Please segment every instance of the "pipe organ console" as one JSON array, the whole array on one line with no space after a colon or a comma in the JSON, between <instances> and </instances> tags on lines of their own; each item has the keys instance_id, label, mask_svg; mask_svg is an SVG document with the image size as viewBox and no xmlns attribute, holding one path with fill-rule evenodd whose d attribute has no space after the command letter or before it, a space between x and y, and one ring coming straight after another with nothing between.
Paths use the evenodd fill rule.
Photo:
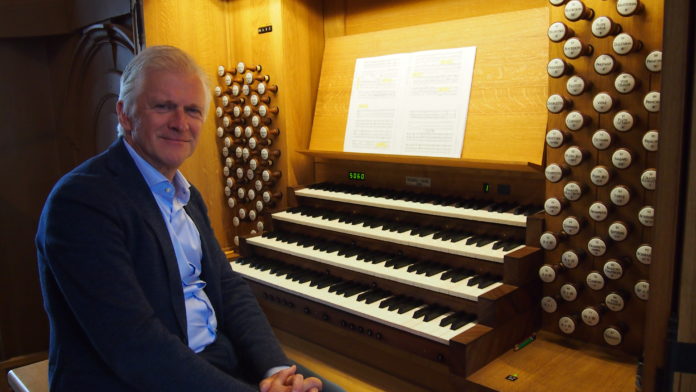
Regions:
<instances>
[{"instance_id":1,"label":"pipe organ console","mask_svg":"<svg viewBox=\"0 0 696 392\"><path fill-rule=\"evenodd\" d=\"M290 189L295 206L271 215L272 230L242 240L241 257L233 261L233 268L248 278L271 321L341 352L363 350L352 355L382 369L389 364L381 350L397 350L414 356L440 371L464 378L532 333L539 315L534 304L539 298L538 286L533 271L540 266L541 251L528 243L539 234L543 217L541 206L488 199L374 187L345 181L321 183ZM389 369L416 383L424 383L422 371L415 375L407 364L400 370ZM347 338L339 339L331 333L347 333Z\"/></svg>"},{"instance_id":2,"label":"pipe organ console","mask_svg":"<svg viewBox=\"0 0 696 392\"><path fill-rule=\"evenodd\" d=\"M661 29L662 4L658 1L549 0L550 23L539 30L550 50L537 69L549 90L539 103L546 126L539 125L540 166L524 157L525 168L506 168L505 163L492 167L475 155L463 169L419 160L419 164L387 163L389 159L360 162L360 157L317 159L315 184L279 189L280 179L277 116L280 112L272 97L279 89L259 66L218 67L219 85L215 90L217 133L222 155L225 190L235 235L234 248L241 256L232 261L233 268L247 278L273 325L421 385L439 390L467 388L467 377L539 329L637 357L641 355L650 277L651 249L660 111ZM487 94L473 90L470 124L464 146L486 138L477 136L483 122L475 116L497 116L475 106ZM482 43L477 56L490 59L488 43ZM329 116L315 115L315 124L337 114L328 109ZM495 183L495 192L489 192L488 183Z\"/></svg>"}]
</instances>

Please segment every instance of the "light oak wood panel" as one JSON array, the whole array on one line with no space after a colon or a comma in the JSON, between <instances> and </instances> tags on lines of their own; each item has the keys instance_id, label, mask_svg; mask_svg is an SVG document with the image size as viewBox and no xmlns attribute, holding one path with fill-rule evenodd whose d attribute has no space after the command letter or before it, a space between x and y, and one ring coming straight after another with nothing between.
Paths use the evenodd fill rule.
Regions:
<instances>
[{"instance_id":1,"label":"light oak wood panel","mask_svg":"<svg viewBox=\"0 0 696 392\"><path fill-rule=\"evenodd\" d=\"M514 0L500 1L478 0L416 0L394 1L353 0L346 1L345 12L345 34L355 34L422 24L494 14L500 14L512 11L542 7L549 3L545 0Z\"/></svg>"},{"instance_id":2,"label":"light oak wood panel","mask_svg":"<svg viewBox=\"0 0 696 392\"><path fill-rule=\"evenodd\" d=\"M215 0L199 0L194 6L188 0L145 0L143 4L145 46L164 45L162 44L177 46L191 55L207 73L213 86L216 79L217 66L227 58L226 49L228 45L226 31L225 9L229 3ZM199 189L208 207L212 226L222 246L226 246L229 242L225 227L224 215L226 203L224 197L222 168L215 130L214 104L208 109L208 115L200 135L198 146L194 155L185 162L181 169L187 179Z\"/></svg>"},{"instance_id":3,"label":"light oak wood panel","mask_svg":"<svg viewBox=\"0 0 696 392\"><path fill-rule=\"evenodd\" d=\"M470 46L477 46L476 60L463 150L461 158L465 160L481 160L541 164L545 129L547 117L544 105L547 88L545 69L548 47L546 33L549 15L545 7L489 16L485 16L327 39L310 146L311 151L342 151L355 62L357 58L423 50ZM490 34L490 26L506 25L505 29L495 30L495 34Z\"/></svg>"},{"instance_id":4,"label":"light oak wood panel","mask_svg":"<svg viewBox=\"0 0 696 392\"><path fill-rule=\"evenodd\" d=\"M593 391L630 392L635 390L634 380L636 371L636 364L630 357L618 358L607 356L604 352L589 345L574 344L548 333L540 333L536 340L518 351L510 350L469 377L468 380L498 391L527 391L550 392L554 391L577 392ZM506 380L507 375L517 375L518 379L513 382Z\"/></svg>"}]
</instances>

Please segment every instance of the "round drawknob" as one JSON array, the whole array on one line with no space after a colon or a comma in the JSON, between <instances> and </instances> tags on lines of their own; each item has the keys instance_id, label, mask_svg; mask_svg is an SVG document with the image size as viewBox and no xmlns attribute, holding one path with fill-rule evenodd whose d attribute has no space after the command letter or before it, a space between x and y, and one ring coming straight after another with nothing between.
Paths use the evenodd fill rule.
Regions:
<instances>
[{"instance_id":1,"label":"round drawknob","mask_svg":"<svg viewBox=\"0 0 696 392\"><path fill-rule=\"evenodd\" d=\"M588 242L587 248L590 253L594 256L601 256L605 254L607 249L607 241L600 237L592 237Z\"/></svg>"},{"instance_id":2,"label":"round drawknob","mask_svg":"<svg viewBox=\"0 0 696 392\"><path fill-rule=\"evenodd\" d=\"M595 60L593 66L596 73L602 75L607 75L616 70L617 64L612 56L607 54L600 54Z\"/></svg>"},{"instance_id":3,"label":"round drawknob","mask_svg":"<svg viewBox=\"0 0 696 392\"><path fill-rule=\"evenodd\" d=\"M566 301L571 302L576 300L580 290L580 288L577 284L571 283L564 283L560 288L560 294L562 298Z\"/></svg>"},{"instance_id":4,"label":"round drawknob","mask_svg":"<svg viewBox=\"0 0 696 392\"><path fill-rule=\"evenodd\" d=\"M638 0L618 0L616 4L616 9L618 13L622 16L627 17L632 16L639 13L643 11L643 4Z\"/></svg>"},{"instance_id":5,"label":"round drawknob","mask_svg":"<svg viewBox=\"0 0 696 392\"><path fill-rule=\"evenodd\" d=\"M563 50L565 56L571 59L576 59L582 56L587 56L591 55L593 51L593 47L591 45L583 43L580 39L574 37L569 39L564 43Z\"/></svg>"},{"instance_id":6,"label":"round drawknob","mask_svg":"<svg viewBox=\"0 0 696 392\"><path fill-rule=\"evenodd\" d=\"M608 233L610 238L614 241L620 242L626 239L630 230L630 225L622 221L615 221L609 226Z\"/></svg>"},{"instance_id":7,"label":"round drawknob","mask_svg":"<svg viewBox=\"0 0 696 392\"><path fill-rule=\"evenodd\" d=\"M630 200L631 194L630 190L627 186L623 185L616 185L610 192L610 199L614 205L623 206L627 205Z\"/></svg>"},{"instance_id":8,"label":"round drawknob","mask_svg":"<svg viewBox=\"0 0 696 392\"><path fill-rule=\"evenodd\" d=\"M561 146L565 141L570 139L571 135L567 132L562 131L557 129L552 129L547 132L546 137L546 142L549 147L556 148Z\"/></svg>"},{"instance_id":9,"label":"round drawknob","mask_svg":"<svg viewBox=\"0 0 696 392\"><path fill-rule=\"evenodd\" d=\"M642 139L642 145L647 151L654 152L658 150L658 143L659 135L657 130L648 130L644 135Z\"/></svg>"},{"instance_id":10,"label":"round drawknob","mask_svg":"<svg viewBox=\"0 0 696 392\"><path fill-rule=\"evenodd\" d=\"M577 201L581 197L583 193L587 186L585 186L576 181L571 181L564 185L563 194L566 199L572 201Z\"/></svg>"},{"instance_id":11,"label":"round drawknob","mask_svg":"<svg viewBox=\"0 0 696 392\"><path fill-rule=\"evenodd\" d=\"M563 333L567 334L571 334L575 331L577 319L577 316L565 316L560 318L558 322L559 328Z\"/></svg>"},{"instance_id":12,"label":"round drawknob","mask_svg":"<svg viewBox=\"0 0 696 392\"><path fill-rule=\"evenodd\" d=\"M590 8L586 7L582 1L576 0L572 0L566 4L564 11L565 16L568 20L573 21L577 21L583 19L589 20L593 18L595 12Z\"/></svg>"},{"instance_id":13,"label":"round drawknob","mask_svg":"<svg viewBox=\"0 0 696 392\"><path fill-rule=\"evenodd\" d=\"M626 169L631 165L632 161L632 154L628 149L624 148L620 148L615 150L611 158L613 166L619 169Z\"/></svg>"},{"instance_id":14,"label":"round drawknob","mask_svg":"<svg viewBox=\"0 0 696 392\"><path fill-rule=\"evenodd\" d=\"M639 299L647 301L649 298L649 282L645 280L639 280L634 286L634 292Z\"/></svg>"},{"instance_id":15,"label":"round drawknob","mask_svg":"<svg viewBox=\"0 0 696 392\"><path fill-rule=\"evenodd\" d=\"M605 341L608 345L615 346L619 345L623 339L623 334L625 333L622 329L617 326L610 326L603 331L603 337Z\"/></svg>"},{"instance_id":16,"label":"round drawknob","mask_svg":"<svg viewBox=\"0 0 696 392\"><path fill-rule=\"evenodd\" d=\"M622 310L625 308L625 304L627 300L626 296L621 292L613 291L605 296L604 302L607 308L612 311L617 312Z\"/></svg>"},{"instance_id":17,"label":"round drawknob","mask_svg":"<svg viewBox=\"0 0 696 392\"><path fill-rule=\"evenodd\" d=\"M584 224L584 219L574 216L570 216L563 219L562 225L563 231L569 235L577 235Z\"/></svg>"},{"instance_id":18,"label":"round drawknob","mask_svg":"<svg viewBox=\"0 0 696 392\"><path fill-rule=\"evenodd\" d=\"M654 208L651 206L646 206L642 208L641 209L638 214L638 218L640 222L643 226L650 227L654 226Z\"/></svg>"},{"instance_id":19,"label":"round drawknob","mask_svg":"<svg viewBox=\"0 0 696 392\"><path fill-rule=\"evenodd\" d=\"M547 250L552 250L556 248L560 242L567 236L563 233L555 233L550 231L546 231L541 235L539 240L541 247Z\"/></svg>"},{"instance_id":20,"label":"round drawknob","mask_svg":"<svg viewBox=\"0 0 696 392\"><path fill-rule=\"evenodd\" d=\"M628 262L623 259L608 259L603 266L603 272L606 277L612 280L618 280L623 276L625 268L628 266Z\"/></svg>"},{"instance_id":21,"label":"round drawknob","mask_svg":"<svg viewBox=\"0 0 696 392\"><path fill-rule=\"evenodd\" d=\"M605 203L600 201L596 201L590 205L588 210L590 218L598 222L604 221L607 217L610 209Z\"/></svg>"},{"instance_id":22,"label":"round drawknob","mask_svg":"<svg viewBox=\"0 0 696 392\"><path fill-rule=\"evenodd\" d=\"M612 110L612 109L616 103L615 99L611 97L611 95L605 92L601 92L596 94L592 102L594 110L600 113L606 113Z\"/></svg>"},{"instance_id":23,"label":"round drawknob","mask_svg":"<svg viewBox=\"0 0 696 392\"><path fill-rule=\"evenodd\" d=\"M636 250L636 259L643 264L648 265L651 263L651 255L652 249L651 245L647 244L641 244Z\"/></svg>"},{"instance_id":24,"label":"round drawknob","mask_svg":"<svg viewBox=\"0 0 696 392\"><path fill-rule=\"evenodd\" d=\"M571 102L559 94L552 94L547 100L547 109L552 113L559 113L565 109L569 108L571 106Z\"/></svg>"},{"instance_id":25,"label":"round drawknob","mask_svg":"<svg viewBox=\"0 0 696 392\"><path fill-rule=\"evenodd\" d=\"M568 129L573 130L571 131L576 131L582 128L586 125L590 123L590 118L578 111L572 111L565 117L565 123Z\"/></svg>"},{"instance_id":26,"label":"round drawknob","mask_svg":"<svg viewBox=\"0 0 696 392\"><path fill-rule=\"evenodd\" d=\"M570 77L566 83L566 89L568 93L574 96L578 96L580 95L589 89L590 83L585 81L582 77L575 75Z\"/></svg>"},{"instance_id":27,"label":"round drawknob","mask_svg":"<svg viewBox=\"0 0 696 392\"><path fill-rule=\"evenodd\" d=\"M586 282L587 286L596 291L603 289L605 285L605 281L603 276L598 272L597 271L593 271L588 274L586 278Z\"/></svg>"},{"instance_id":28,"label":"round drawknob","mask_svg":"<svg viewBox=\"0 0 696 392\"><path fill-rule=\"evenodd\" d=\"M662 52L657 50L651 52L646 56L645 63L646 68L651 72L661 72L662 58Z\"/></svg>"},{"instance_id":29,"label":"round drawknob","mask_svg":"<svg viewBox=\"0 0 696 392\"><path fill-rule=\"evenodd\" d=\"M546 264L539 268L539 276L542 281L546 283L550 283L556 280L557 274L562 271L564 267L561 265L554 265Z\"/></svg>"},{"instance_id":30,"label":"round drawknob","mask_svg":"<svg viewBox=\"0 0 696 392\"><path fill-rule=\"evenodd\" d=\"M598 38L602 38L606 37L610 35L615 35L621 32L621 26L615 23L610 17L604 16L597 17L592 23L591 31L594 36Z\"/></svg>"},{"instance_id":31,"label":"round drawknob","mask_svg":"<svg viewBox=\"0 0 696 392\"><path fill-rule=\"evenodd\" d=\"M558 307L558 299L560 299L560 296L559 298L548 296L546 296L541 299L541 306L544 311L548 313L552 313L556 311Z\"/></svg>"},{"instance_id":32,"label":"round drawknob","mask_svg":"<svg viewBox=\"0 0 696 392\"><path fill-rule=\"evenodd\" d=\"M660 92L655 91L651 91L646 94L643 100L643 104L646 110L652 113L656 113L660 111Z\"/></svg>"},{"instance_id":33,"label":"round drawknob","mask_svg":"<svg viewBox=\"0 0 696 392\"><path fill-rule=\"evenodd\" d=\"M553 163L546 167L545 172L546 179L551 182L556 182L560 181L563 176L569 172L567 166Z\"/></svg>"},{"instance_id":34,"label":"round drawknob","mask_svg":"<svg viewBox=\"0 0 696 392\"><path fill-rule=\"evenodd\" d=\"M581 313L582 322L589 326L595 326L599 324L601 316L604 311L603 306L590 306L583 309Z\"/></svg>"},{"instance_id":35,"label":"round drawknob","mask_svg":"<svg viewBox=\"0 0 696 392\"><path fill-rule=\"evenodd\" d=\"M560 42L574 35L573 29L571 29L562 22L556 22L551 24L547 32L549 39L554 42Z\"/></svg>"},{"instance_id":36,"label":"round drawknob","mask_svg":"<svg viewBox=\"0 0 696 392\"><path fill-rule=\"evenodd\" d=\"M620 111L614 116L613 120L613 124L616 130L623 132L626 132L632 129L635 121L633 115L626 111Z\"/></svg>"},{"instance_id":37,"label":"round drawknob","mask_svg":"<svg viewBox=\"0 0 696 392\"><path fill-rule=\"evenodd\" d=\"M602 165L600 165L593 168L590 173L590 179L593 184L599 186L603 186L607 184L611 178L611 173L610 169Z\"/></svg>"},{"instance_id":38,"label":"round drawknob","mask_svg":"<svg viewBox=\"0 0 696 392\"><path fill-rule=\"evenodd\" d=\"M554 197L550 197L552 198L547 199L544 204L544 209L547 214L554 216L558 215L561 211L565 203Z\"/></svg>"},{"instance_id":39,"label":"round drawknob","mask_svg":"<svg viewBox=\"0 0 696 392\"><path fill-rule=\"evenodd\" d=\"M650 190L655 190L656 186L656 169L652 168L648 168L642 173L640 178L641 184L645 189Z\"/></svg>"},{"instance_id":40,"label":"round drawknob","mask_svg":"<svg viewBox=\"0 0 696 392\"><path fill-rule=\"evenodd\" d=\"M627 94L633 91L637 87L638 83L633 75L629 73L620 73L616 78L614 82L615 89L622 94Z\"/></svg>"},{"instance_id":41,"label":"round drawknob","mask_svg":"<svg viewBox=\"0 0 696 392\"><path fill-rule=\"evenodd\" d=\"M573 65L569 64L560 58L555 58L550 60L547 66L547 71L548 75L554 78L558 78L564 75L569 74L573 72Z\"/></svg>"},{"instance_id":42,"label":"round drawknob","mask_svg":"<svg viewBox=\"0 0 696 392\"><path fill-rule=\"evenodd\" d=\"M561 256L561 263L567 268L572 269L578 267L579 263L585 256L585 252L581 250L575 251L577 250L566 250Z\"/></svg>"},{"instance_id":43,"label":"round drawknob","mask_svg":"<svg viewBox=\"0 0 696 392\"><path fill-rule=\"evenodd\" d=\"M612 43L612 47L615 53L621 55L625 55L639 50L643 47L641 41L637 40L627 33L622 33L617 35L614 39Z\"/></svg>"},{"instance_id":44,"label":"round drawknob","mask_svg":"<svg viewBox=\"0 0 696 392\"><path fill-rule=\"evenodd\" d=\"M611 144L612 139L611 134L604 129L596 130L592 136L592 142L593 146L599 150L606 150Z\"/></svg>"}]
</instances>

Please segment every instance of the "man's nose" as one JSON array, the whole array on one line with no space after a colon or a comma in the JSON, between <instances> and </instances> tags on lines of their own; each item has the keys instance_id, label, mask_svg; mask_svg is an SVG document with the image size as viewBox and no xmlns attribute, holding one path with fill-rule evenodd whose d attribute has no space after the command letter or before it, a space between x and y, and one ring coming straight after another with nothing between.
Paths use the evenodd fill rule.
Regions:
<instances>
[{"instance_id":1,"label":"man's nose","mask_svg":"<svg viewBox=\"0 0 696 392\"><path fill-rule=\"evenodd\" d=\"M178 108L174 110L170 119L170 127L175 129L179 131L184 131L188 130L189 125L187 119L186 114L183 108Z\"/></svg>"}]
</instances>

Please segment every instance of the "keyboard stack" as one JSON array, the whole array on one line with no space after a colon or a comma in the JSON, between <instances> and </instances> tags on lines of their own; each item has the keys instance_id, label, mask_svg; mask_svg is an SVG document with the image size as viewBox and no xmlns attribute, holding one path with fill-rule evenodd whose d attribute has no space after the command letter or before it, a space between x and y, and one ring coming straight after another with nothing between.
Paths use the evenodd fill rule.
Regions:
<instances>
[{"instance_id":1,"label":"keyboard stack","mask_svg":"<svg viewBox=\"0 0 696 392\"><path fill-rule=\"evenodd\" d=\"M540 232L541 208L534 206L394 191L341 184L323 183L291 190L289 200L297 201L295 206L272 215L272 230L241 240L241 256L232 262L232 268L247 278L273 326L418 383L422 383L423 365L438 381L440 391L466 385L466 377L528 336L537 328L539 291L537 272L541 261L539 248L525 245Z\"/></svg>"}]
</instances>

